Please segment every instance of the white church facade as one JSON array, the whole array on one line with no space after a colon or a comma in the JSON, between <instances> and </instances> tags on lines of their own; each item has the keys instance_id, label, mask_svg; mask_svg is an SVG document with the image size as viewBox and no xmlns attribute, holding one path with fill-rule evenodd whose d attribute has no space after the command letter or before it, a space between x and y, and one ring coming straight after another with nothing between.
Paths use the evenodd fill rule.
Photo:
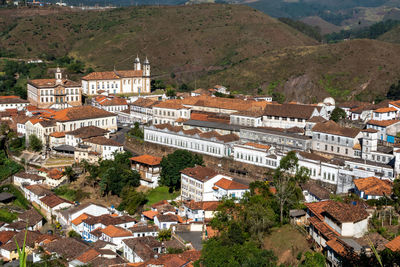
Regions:
<instances>
[{"instance_id":1,"label":"white church facade","mask_svg":"<svg viewBox=\"0 0 400 267\"><path fill-rule=\"evenodd\" d=\"M138 56L135 60L133 70L118 70L102 72L93 72L87 75L82 78L82 93L88 95L97 95L103 92L106 92L110 94L137 93L150 93L151 88L150 84L151 80L150 75L150 64L147 57L142 65Z\"/></svg>"}]
</instances>

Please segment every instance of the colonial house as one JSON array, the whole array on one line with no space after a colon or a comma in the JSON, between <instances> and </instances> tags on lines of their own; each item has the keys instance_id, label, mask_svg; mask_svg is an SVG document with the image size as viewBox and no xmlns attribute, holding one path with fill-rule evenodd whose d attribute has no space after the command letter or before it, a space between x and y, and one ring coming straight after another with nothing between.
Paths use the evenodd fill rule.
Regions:
<instances>
[{"instance_id":1,"label":"colonial house","mask_svg":"<svg viewBox=\"0 0 400 267\"><path fill-rule=\"evenodd\" d=\"M25 227L27 227L27 230L34 231L38 231L43 225L44 219L40 213L35 210L37 209L32 208L31 209L24 212L18 215L18 221L24 222L25 223Z\"/></svg>"},{"instance_id":2,"label":"colonial house","mask_svg":"<svg viewBox=\"0 0 400 267\"><path fill-rule=\"evenodd\" d=\"M122 246L122 241L133 237L132 233L130 231L120 227L112 225L108 225L108 226L101 230L102 234L101 238L100 236L100 240L101 240L115 244L118 248Z\"/></svg>"},{"instance_id":3,"label":"colonial house","mask_svg":"<svg viewBox=\"0 0 400 267\"><path fill-rule=\"evenodd\" d=\"M128 105L127 100L121 97L113 96L105 96L99 95L101 96L96 96L92 101L92 105L96 107L110 112L114 112L126 110L128 109Z\"/></svg>"},{"instance_id":4,"label":"colonial house","mask_svg":"<svg viewBox=\"0 0 400 267\"><path fill-rule=\"evenodd\" d=\"M61 211L59 217L59 222L63 225L70 226L72 221L74 220L83 214L85 214L93 216L98 216L106 214L110 214L110 210L107 208L101 205L92 203L85 203L87 204L82 204L71 207L68 209Z\"/></svg>"},{"instance_id":5,"label":"colonial house","mask_svg":"<svg viewBox=\"0 0 400 267\"><path fill-rule=\"evenodd\" d=\"M100 155L102 159L109 159L113 160L114 158L114 154L123 152L123 145L116 141L112 139L104 137L105 136L97 136L99 137L94 137L84 140L84 144L91 146L92 150L92 151L96 152Z\"/></svg>"},{"instance_id":6,"label":"colonial house","mask_svg":"<svg viewBox=\"0 0 400 267\"><path fill-rule=\"evenodd\" d=\"M267 127L286 128L297 127L304 128L306 125L306 121L315 116L320 116L328 120L329 116L327 111L324 106L307 105L299 104L285 104L277 105L273 105L267 105L263 117L263 126Z\"/></svg>"},{"instance_id":7,"label":"colonial house","mask_svg":"<svg viewBox=\"0 0 400 267\"><path fill-rule=\"evenodd\" d=\"M21 188L24 192L25 198L33 204L37 205L35 206L40 206L41 202L40 200L42 197L54 194L49 188L47 185L38 184L35 184L24 187Z\"/></svg>"},{"instance_id":8,"label":"colonial house","mask_svg":"<svg viewBox=\"0 0 400 267\"><path fill-rule=\"evenodd\" d=\"M319 185L313 181L309 181L306 183L301 185L304 197L306 203L323 201L331 199L330 198L331 193L325 188Z\"/></svg>"},{"instance_id":9,"label":"colonial house","mask_svg":"<svg viewBox=\"0 0 400 267\"><path fill-rule=\"evenodd\" d=\"M140 237L144 237L149 236L157 237L158 235L159 228L155 225L149 224L145 225L141 224L138 224L128 229L132 232L134 238Z\"/></svg>"},{"instance_id":10,"label":"colonial house","mask_svg":"<svg viewBox=\"0 0 400 267\"><path fill-rule=\"evenodd\" d=\"M160 229L170 229L172 225L175 225L182 221L180 219L177 215L173 214L157 214L154 218L154 224Z\"/></svg>"},{"instance_id":11,"label":"colonial house","mask_svg":"<svg viewBox=\"0 0 400 267\"><path fill-rule=\"evenodd\" d=\"M328 241L340 237L362 237L368 230L368 212L359 204L355 205L328 200L329 201L325 201L310 203L306 203L307 209L307 216L310 224L309 227L309 233L317 244L322 248L325 249Z\"/></svg>"},{"instance_id":12,"label":"colonial house","mask_svg":"<svg viewBox=\"0 0 400 267\"><path fill-rule=\"evenodd\" d=\"M57 217L57 214L59 210L67 208L73 206L73 203L54 194L50 194L52 195L47 195L39 199L39 204L42 212L46 215L47 219L51 221L53 215Z\"/></svg>"},{"instance_id":13,"label":"colonial house","mask_svg":"<svg viewBox=\"0 0 400 267\"><path fill-rule=\"evenodd\" d=\"M251 142L247 142L242 144L234 144L234 160L237 161L259 166L266 167L274 169L278 167L280 160L280 155L276 155L274 148L268 145L260 144Z\"/></svg>"},{"instance_id":14,"label":"colonial house","mask_svg":"<svg viewBox=\"0 0 400 267\"><path fill-rule=\"evenodd\" d=\"M67 79L63 79L61 70L58 67L55 74L55 79L44 79L28 80L27 87L27 91L28 99L31 104L40 108L63 109L69 107L82 105L81 94L81 88L80 84L73 81Z\"/></svg>"},{"instance_id":15,"label":"colonial house","mask_svg":"<svg viewBox=\"0 0 400 267\"><path fill-rule=\"evenodd\" d=\"M94 217L94 216L84 213L83 213L80 215L72 220L70 224L72 229L73 230L80 235L83 236L84 227L84 223L83 220ZM62 210L60 213L59 221L62 221L61 217L63 213L62 214ZM63 225L66 225L64 220L64 222L59 222Z\"/></svg>"},{"instance_id":16,"label":"colonial house","mask_svg":"<svg viewBox=\"0 0 400 267\"><path fill-rule=\"evenodd\" d=\"M226 197L236 199L241 199L243 198L245 193L250 191L248 185L245 185L227 178L222 178L216 182L212 188L214 191L214 199L221 200Z\"/></svg>"},{"instance_id":17,"label":"colonial house","mask_svg":"<svg viewBox=\"0 0 400 267\"><path fill-rule=\"evenodd\" d=\"M134 102L130 104L130 115L133 121L145 124L151 122L153 119L153 106L157 105L160 101L150 99L148 98L139 98Z\"/></svg>"},{"instance_id":18,"label":"colonial house","mask_svg":"<svg viewBox=\"0 0 400 267\"><path fill-rule=\"evenodd\" d=\"M49 170L42 168L40 172L38 172L46 178L47 179L43 182L51 188L55 188L67 182L68 181L68 177L67 176L63 174L63 169L53 168Z\"/></svg>"},{"instance_id":19,"label":"colonial house","mask_svg":"<svg viewBox=\"0 0 400 267\"><path fill-rule=\"evenodd\" d=\"M232 178L218 173L213 169L201 166L196 166L192 168L187 168L181 171L181 196L182 200L207 201L213 201L220 200L223 195L225 195L237 198L241 198L244 192L248 190L248 187L232 180Z\"/></svg>"},{"instance_id":20,"label":"colonial house","mask_svg":"<svg viewBox=\"0 0 400 267\"><path fill-rule=\"evenodd\" d=\"M49 145L53 150L53 148L65 145L65 132L54 132L49 135Z\"/></svg>"},{"instance_id":21,"label":"colonial house","mask_svg":"<svg viewBox=\"0 0 400 267\"><path fill-rule=\"evenodd\" d=\"M376 177L368 177L366 178L354 179L355 191L355 192L359 197L367 200L370 199L378 199L386 196L390 196L392 193L392 183L389 181L380 179Z\"/></svg>"},{"instance_id":22,"label":"colonial house","mask_svg":"<svg viewBox=\"0 0 400 267\"><path fill-rule=\"evenodd\" d=\"M385 107L383 108L379 108L373 111L373 115L372 120L382 121L383 120L391 120L397 118L397 109L393 107Z\"/></svg>"},{"instance_id":23,"label":"colonial house","mask_svg":"<svg viewBox=\"0 0 400 267\"><path fill-rule=\"evenodd\" d=\"M130 158L131 164L131 168L139 173L141 177L140 184L146 186L153 188L157 187L161 171L161 159L163 158L149 155L142 155L140 156Z\"/></svg>"},{"instance_id":24,"label":"colonial house","mask_svg":"<svg viewBox=\"0 0 400 267\"><path fill-rule=\"evenodd\" d=\"M186 217L189 220L195 221L195 222L199 221L203 221L212 219L217 209L221 202L219 201L201 201L197 202L193 201L186 201L188 202L183 202L183 212L182 216Z\"/></svg>"},{"instance_id":25,"label":"colonial house","mask_svg":"<svg viewBox=\"0 0 400 267\"><path fill-rule=\"evenodd\" d=\"M157 255L162 252L162 244L152 236L146 236L148 237L143 237L127 239L123 240L123 252L124 250L123 257L132 263L144 262L154 258Z\"/></svg>"},{"instance_id":26,"label":"colonial house","mask_svg":"<svg viewBox=\"0 0 400 267\"><path fill-rule=\"evenodd\" d=\"M26 138L26 142L28 146L29 144L29 138L31 135L35 135L42 143L45 146L49 144L49 140L48 137L51 133L55 132L57 128L56 123L56 122L52 120L34 117L29 120L25 123Z\"/></svg>"},{"instance_id":27,"label":"colonial house","mask_svg":"<svg viewBox=\"0 0 400 267\"><path fill-rule=\"evenodd\" d=\"M369 129L374 129L378 131L378 139L384 141L386 141L390 143L394 143L395 141L396 134L400 131L400 120L369 120L368 122L367 120L366 128Z\"/></svg>"},{"instance_id":28,"label":"colonial house","mask_svg":"<svg viewBox=\"0 0 400 267\"><path fill-rule=\"evenodd\" d=\"M83 143L83 140L94 137L103 136L109 137L108 131L104 129L100 128L96 126L85 126L72 131L68 132L65 133L65 144L71 146L75 147L79 144Z\"/></svg>"},{"instance_id":29,"label":"colonial house","mask_svg":"<svg viewBox=\"0 0 400 267\"><path fill-rule=\"evenodd\" d=\"M330 154L334 154L349 157L358 158L362 157L360 151L355 149L356 147L360 145L359 140L362 136L360 129L352 128L342 127L332 121L326 121L328 122L318 123L312 128L313 133L312 140L312 149L319 152Z\"/></svg>"},{"instance_id":30,"label":"colonial house","mask_svg":"<svg viewBox=\"0 0 400 267\"><path fill-rule=\"evenodd\" d=\"M116 70L112 71L100 72L93 72L83 77L82 78L82 89L84 94L89 95L98 95L100 90L105 91L110 94L137 93L150 93L151 88L150 83L150 64L147 58L145 60L143 64L143 70L138 56L135 60L133 70Z\"/></svg>"},{"instance_id":31,"label":"colonial house","mask_svg":"<svg viewBox=\"0 0 400 267\"><path fill-rule=\"evenodd\" d=\"M263 126L263 122L262 120L264 112L264 110L260 108L258 109L252 109L231 114L230 115L230 123L232 124L251 127L259 127Z\"/></svg>"},{"instance_id":32,"label":"colonial house","mask_svg":"<svg viewBox=\"0 0 400 267\"><path fill-rule=\"evenodd\" d=\"M4 111L8 109L16 109L19 111L24 109L29 103L29 101L22 99L18 96L0 96L0 111Z\"/></svg>"},{"instance_id":33,"label":"colonial house","mask_svg":"<svg viewBox=\"0 0 400 267\"><path fill-rule=\"evenodd\" d=\"M164 124L169 123L167 124L175 125L177 120L180 119L190 119L190 108L186 107L182 105L181 100L174 99L172 100L167 100L154 105L153 106L153 124Z\"/></svg>"},{"instance_id":34,"label":"colonial house","mask_svg":"<svg viewBox=\"0 0 400 267\"><path fill-rule=\"evenodd\" d=\"M13 178L13 182L15 185L20 187L25 186L36 184L41 184L44 182L45 178L45 177L35 174L22 171L15 174L14 174Z\"/></svg>"},{"instance_id":35,"label":"colonial house","mask_svg":"<svg viewBox=\"0 0 400 267\"><path fill-rule=\"evenodd\" d=\"M235 134L222 135L215 131L207 132L202 132L197 129L185 130L180 126L172 126L168 123L159 125L144 127L144 140L147 142L158 144L191 151L216 157L228 157L231 155L233 146L240 138Z\"/></svg>"}]
</instances>

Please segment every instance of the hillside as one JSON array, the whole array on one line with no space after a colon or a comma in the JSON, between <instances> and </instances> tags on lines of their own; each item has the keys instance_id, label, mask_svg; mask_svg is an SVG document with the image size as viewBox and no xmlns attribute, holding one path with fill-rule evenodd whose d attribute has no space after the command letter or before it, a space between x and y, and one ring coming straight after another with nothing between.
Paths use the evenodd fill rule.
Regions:
<instances>
[{"instance_id":1,"label":"hillside","mask_svg":"<svg viewBox=\"0 0 400 267\"><path fill-rule=\"evenodd\" d=\"M16 18L12 21L3 19L0 25L1 35L0 50L10 49L22 58L41 56L50 59L68 54L80 59L99 70L112 69L114 66L119 69L132 67L134 57L138 54L143 57L147 55L153 67L153 74L165 74L168 78L173 71L180 77L178 73L183 73L184 78L190 78L190 72L199 71L204 73L209 70L222 68L276 49L292 46L315 45L315 41L284 24L264 14L249 7L236 5L191 5L193 6L136 7L122 8L101 12L74 12L65 16L61 14L54 15Z\"/></svg>"},{"instance_id":2,"label":"hillside","mask_svg":"<svg viewBox=\"0 0 400 267\"><path fill-rule=\"evenodd\" d=\"M400 26L398 26L382 35L379 38L378 36L378 40L379 40L392 43L400 43Z\"/></svg>"},{"instance_id":3,"label":"hillside","mask_svg":"<svg viewBox=\"0 0 400 267\"><path fill-rule=\"evenodd\" d=\"M261 93L256 88L262 87L264 93L271 93L275 90L280 92L284 92L288 100L293 100L309 102L314 102L328 96L332 96L339 100L355 99L364 100L374 100L377 95L385 95L390 85L398 80L400 76L400 46L373 40L362 39L364 40L353 40L335 44L303 47L292 47L274 51L259 57L252 58L223 71L216 72L207 77L207 83L212 84L218 82L229 86L233 89L248 88L254 88L253 93Z\"/></svg>"}]
</instances>

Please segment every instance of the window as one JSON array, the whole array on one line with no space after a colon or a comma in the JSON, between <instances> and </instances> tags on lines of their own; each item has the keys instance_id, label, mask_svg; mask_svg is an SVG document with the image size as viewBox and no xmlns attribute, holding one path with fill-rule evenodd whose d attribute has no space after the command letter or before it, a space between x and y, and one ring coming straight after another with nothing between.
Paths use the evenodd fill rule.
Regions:
<instances>
[{"instance_id":1,"label":"window","mask_svg":"<svg viewBox=\"0 0 400 267\"><path fill-rule=\"evenodd\" d=\"M332 145L331 147L331 151L333 152L334 151L334 147Z\"/></svg>"},{"instance_id":2,"label":"window","mask_svg":"<svg viewBox=\"0 0 400 267\"><path fill-rule=\"evenodd\" d=\"M348 149L346 147L345 152L346 156L348 153Z\"/></svg>"},{"instance_id":3,"label":"window","mask_svg":"<svg viewBox=\"0 0 400 267\"><path fill-rule=\"evenodd\" d=\"M320 133L318 133L317 137L318 135L318 139L320 139Z\"/></svg>"},{"instance_id":4,"label":"window","mask_svg":"<svg viewBox=\"0 0 400 267\"><path fill-rule=\"evenodd\" d=\"M337 153L340 153L340 147L337 147Z\"/></svg>"},{"instance_id":5,"label":"window","mask_svg":"<svg viewBox=\"0 0 400 267\"><path fill-rule=\"evenodd\" d=\"M328 145L325 145L325 151L329 150L328 149Z\"/></svg>"}]
</instances>

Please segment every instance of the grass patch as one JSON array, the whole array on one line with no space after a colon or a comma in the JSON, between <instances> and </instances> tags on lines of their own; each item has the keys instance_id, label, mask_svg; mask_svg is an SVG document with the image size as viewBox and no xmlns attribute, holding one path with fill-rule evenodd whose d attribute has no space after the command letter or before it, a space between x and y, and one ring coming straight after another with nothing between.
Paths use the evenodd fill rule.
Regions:
<instances>
[{"instance_id":1,"label":"grass patch","mask_svg":"<svg viewBox=\"0 0 400 267\"><path fill-rule=\"evenodd\" d=\"M23 169L23 166L22 166L16 162L6 157L4 151L2 151L2 152L0 155L0 181L1 181L18 172Z\"/></svg>"},{"instance_id":2,"label":"grass patch","mask_svg":"<svg viewBox=\"0 0 400 267\"><path fill-rule=\"evenodd\" d=\"M7 222L5 223L10 223L16 219L17 217L17 215L16 214L9 211L7 209L1 208L0 211L0 221Z\"/></svg>"},{"instance_id":3,"label":"grass patch","mask_svg":"<svg viewBox=\"0 0 400 267\"><path fill-rule=\"evenodd\" d=\"M174 199L179 196L180 192L178 191L172 192L174 193L169 193L169 188L165 186L160 186L154 189L153 189L147 194L148 202L147 204L150 205L154 204L162 200L170 200Z\"/></svg>"},{"instance_id":4,"label":"grass patch","mask_svg":"<svg viewBox=\"0 0 400 267\"><path fill-rule=\"evenodd\" d=\"M290 225L284 225L283 227L277 228L272 229L271 233L265 238L264 243L264 248L273 250L275 255L278 255L278 259L279 263L287 264L295 266L299 264L298 260L296 258L300 251L303 255L306 251L310 251L309 245L304 235L303 235L296 229Z\"/></svg>"},{"instance_id":5,"label":"grass patch","mask_svg":"<svg viewBox=\"0 0 400 267\"><path fill-rule=\"evenodd\" d=\"M67 186L69 185L63 185L53 190L55 194L61 197L70 201L75 201L79 202L83 199L87 198L91 195L90 194L80 189L77 190L71 189Z\"/></svg>"}]
</instances>

